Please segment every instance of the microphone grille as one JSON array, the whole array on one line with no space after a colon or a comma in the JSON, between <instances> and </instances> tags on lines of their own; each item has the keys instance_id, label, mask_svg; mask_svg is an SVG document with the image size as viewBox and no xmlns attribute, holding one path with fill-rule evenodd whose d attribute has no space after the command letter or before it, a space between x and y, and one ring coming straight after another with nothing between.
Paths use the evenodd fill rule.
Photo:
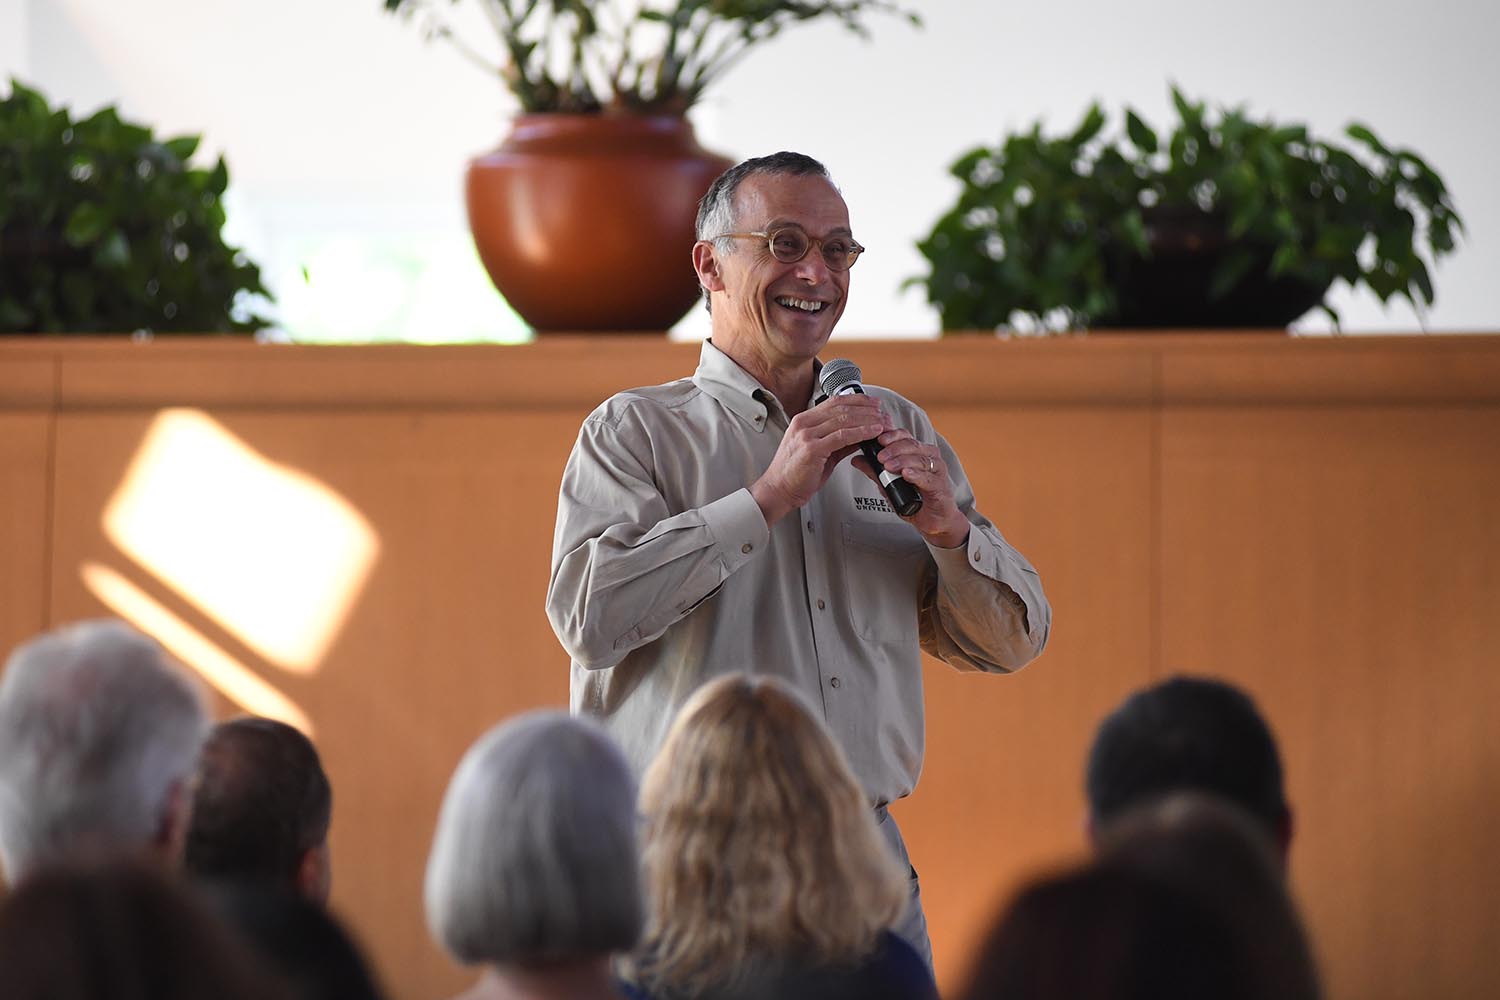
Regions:
<instances>
[{"instance_id":1,"label":"microphone grille","mask_svg":"<svg viewBox=\"0 0 1500 1000\"><path fill-rule=\"evenodd\" d=\"M820 375L820 385L824 394L828 396L836 395L841 389L853 384L860 384L862 378L860 370L853 362L846 359L833 359L823 366Z\"/></svg>"}]
</instances>

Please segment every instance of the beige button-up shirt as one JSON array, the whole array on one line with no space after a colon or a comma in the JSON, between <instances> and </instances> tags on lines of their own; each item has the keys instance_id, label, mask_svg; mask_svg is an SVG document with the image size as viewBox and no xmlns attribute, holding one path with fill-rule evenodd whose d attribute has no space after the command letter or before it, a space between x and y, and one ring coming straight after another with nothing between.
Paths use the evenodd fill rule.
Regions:
<instances>
[{"instance_id":1,"label":"beige button-up shirt","mask_svg":"<svg viewBox=\"0 0 1500 1000\"><path fill-rule=\"evenodd\" d=\"M961 669L1000 672L1018 669L1043 651L1052 615L1036 571L975 508L973 493L958 459L919 407L893 392L869 385L897 426L942 449L959 507L973 526L965 547L936 549L891 511L881 489L848 462L841 463L811 503L769 528L748 488L770 464L789 422L775 396L707 341L693 378L616 394L585 420L561 483L546 613L571 660L572 710L597 715L621 743L638 775L661 745L676 709L704 680L731 671L777 675L791 682L822 715L876 806L910 794L921 769L924 741L921 650Z\"/></svg>"}]
</instances>

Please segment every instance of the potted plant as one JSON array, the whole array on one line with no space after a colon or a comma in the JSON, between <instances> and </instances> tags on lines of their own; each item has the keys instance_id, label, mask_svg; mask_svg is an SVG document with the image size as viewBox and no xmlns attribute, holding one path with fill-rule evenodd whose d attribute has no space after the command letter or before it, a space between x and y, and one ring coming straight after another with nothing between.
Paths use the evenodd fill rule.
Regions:
<instances>
[{"instance_id":1,"label":"potted plant","mask_svg":"<svg viewBox=\"0 0 1500 1000\"><path fill-rule=\"evenodd\" d=\"M267 324L253 309L252 296L266 296L256 265L221 239L224 211L220 200L229 179L222 157L210 170L188 165L199 143L198 137L155 138L148 127L122 120L112 106L76 121L66 108L53 109L41 94L12 80L10 93L0 104L0 333L244 333Z\"/></svg>"},{"instance_id":2,"label":"potted plant","mask_svg":"<svg viewBox=\"0 0 1500 1000\"><path fill-rule=\"evenodd\" d=\"M1124 134L1106 135L1106 114L1095 104L1072 133L1045 137L1039 124L992 147L978 147L961 156L950 169L963 185L957 202L918 245L931 271L916 280L939 308L943 329L992 330L1002 326L1132 328L1282 327L1319 304L1338 323L1324 296L1335 280L1369 288L1384 301L1401 294L1419 308L1434 301L1430 264L1453 250L1462 224L1440 176L1415 152L1386 146L1368 127L1353 123L1345 131L1354 149L1312 137L1304 125L1253 120L1242 108L1210 110L1171 89L1180 121L1164 140L1131 109L1124 114Z\"/></svg>"},{"instance_id":3,"label":"potted plant","mask_svg":"<svg viewBox=\"0 0 1500 1000\"><path fill-rule=\"evenodd\" d=\"M522 110L499 149L470 161L465 194L476 247L494 282L515 310L537 330L666 330L691 308L700 293L687 264L698 199L731 161L700 148L685 115L713 82L754 48L796 23L823 18L835 20L857 34L865 34L864 17L872 12L903 13L886 0L644 0L479 0L505 53L500 66L491 66L443 20L444 0L384 0L385 9L421 19L429 38L445 39L496 76L516 98Z\"/></svg>"}]
</instances>

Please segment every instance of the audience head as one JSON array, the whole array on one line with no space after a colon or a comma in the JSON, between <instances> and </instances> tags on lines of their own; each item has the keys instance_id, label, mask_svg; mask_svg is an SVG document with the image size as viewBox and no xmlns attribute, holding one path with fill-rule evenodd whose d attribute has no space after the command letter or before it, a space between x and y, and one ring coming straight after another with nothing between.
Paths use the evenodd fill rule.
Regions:
<instances>
[{"instance_id":1,"label":"audience head","mask_svg":"<svg viewBox=\"0 0 1500 1000\"><path fill-rule=\"evenodd\" d=\"M641 806L645 825L643 857L649 908L647 934L637 960L637 976L660 992L691 994L734 987L747 970L762 972L779 964L832 965L859 961L876 949L883 931L898 919L910 900L906 879L877 829L874 813L835 741L790 687L775 679L733 674L706 684L685 703L643 780Z\"/></svg>"},{"instance_id":2,"label":"audience head","mask_svg":"<svg viewBox=\"0 0 1500 1000\"><path fill-rule=\"evenodd\" d=\"M1284 881L1279 856L1262 825L1229 801L1197 793L1179 793L1132 810L1109 824L1099 840L1100 861L1141 873L1193 897L1225 922L1248 954L1257 995L1288 1000L1314 1000L1320 993L1315 964L1306 934Z\"/></svg>"},{"instance_id":3,"label":"audience head","mask_svg":"<svg viewBox=\"0 0 1500 1000\"><path fill-rule=\"evenodd\" d=\"M1180 791L1198 791L1222 797L1240 806L1262 823L1284 856L1291 838L1292 818L1283 790L1282 766L1274 737L1250 697L1229 684L1205 678L1177 677L1134 694L1100 724L1089 756L1086 781L1091 827L1096 834L1117 816L1154 798Z\"/></svg>"},{"instance_id":4,"label":"audience head","mask_svg":"<svg viewBox=\"0 0 1500 1000\"><path fill-rule=\"evenodd\" d=\"M225 882L211 887L210 902L255 954L291 988L293 1000L380 1000L382 995L368 962L351 936L325 907L298 892L265 883Z\"/></svg>"},{"instance_id":5,"label":"audience head","mask_svg":"<svg viewBox=\"0 0 1500 1000\"><path fill-rule=\"evenodd\" d=\"M293 1000L275 978L258 965L248 949L187 888L154 869L116 862L99 867L81 867L68 863L53 864L30 875L0 907L0 980L6 1000L284 1000Z\"/></svg>"},{"instance_id":6,"label":"audience head","mask_svg":"<svg viewBox=\"0 0 1500 1000\"><path fill-rule=\"evenodd\" d=\"M244 717L221 723L212 730L200 754L197 785L184 858L189 873L207 879L254 882L291 888L318 903L327 902L331 868L327 839L331 814L331 789L312 741L292 726L266 718Z\"/></svg>"},{"instance_id":7,"label":"audience head","mask_svg":"<svg viewBox=\"0 0 1500 1000\"><path fill-rule=\"evenodd\" d=\"M75 852L107 853L152 851L173 862L179 859L190 805L190 781L209 720L198 685L153 641L118 620L95 620L63 627L27 642L13 652L0 679L0 860L11 883L38 867Z\"/></svg>"},{"instance_id":8,"label":"audience head","mask_svg":"<svg viewBox=\"0 0 1500 1000\"><path fill-rule=\"evenodd\" d=\"M1185 892L1127 868L1097 864L1040 880L1023 889L1009 905L983 945L961 1000L1203 1000L1273 1000L1253 991L1245 957L1227 924Z\"/></svg>"},{"instance_id":9,"label":"audience head","mask_svg":"<svg viewBox=\"0 0 1500 1000\"><path fill-rule=\"evenodd\" d=\"M450 782L442 806L426 872L425 897L428 924L435 938L461 962L511 966L591 960L633 947L639 936L642 920L636 832L635 785L621 751L595 723L558 712L540 711L519 716L490 729L466 753Z\"/></svg>"}]
</instances>

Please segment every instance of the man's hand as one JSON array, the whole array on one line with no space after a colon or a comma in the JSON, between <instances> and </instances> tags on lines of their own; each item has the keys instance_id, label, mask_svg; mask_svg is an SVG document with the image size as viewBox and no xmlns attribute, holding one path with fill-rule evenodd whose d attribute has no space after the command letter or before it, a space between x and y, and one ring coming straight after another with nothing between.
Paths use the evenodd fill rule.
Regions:
<instances>
[{"instance_id":1,"label":"man's hand","mask_svg":"<svg viewBox=\"0 0 1500 1000\"><path fill-rule=\"evenodd\" d=\"M905 519L915 527L929 544L942 548L954 548L965 545L971 524L957 507L945 462L936 446L923 444L904 429L886 429L877 439L882 448L877 456L886 470L899 475L918 490L923 500L923 505L916 515ZM862 455L853 459L853 465L878 484L876 472Z\"/></svg>"},{"instance_id":2,"label":"man's hand","mask_svg":"<svg viewBox=\"0 0 1500 1000\"><path fill-rule=\"evenodd\" d=\"M891 427L876 397L852 394L831 397L793 417L770 465L750 488L769 525L809 502L827 481L834 468L857 449L860 442L882 436Z\"/></svg>"}]
</instances>

